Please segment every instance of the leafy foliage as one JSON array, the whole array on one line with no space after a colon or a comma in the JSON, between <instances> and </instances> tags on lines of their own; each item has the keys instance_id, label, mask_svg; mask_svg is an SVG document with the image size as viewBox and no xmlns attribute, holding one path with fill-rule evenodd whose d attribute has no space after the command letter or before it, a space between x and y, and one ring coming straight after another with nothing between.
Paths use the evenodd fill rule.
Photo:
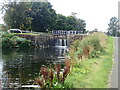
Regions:
<instances>
[{"instance_id":1,"label":"leafy foliage","mask_svg":"<svg viewBox=\"0 0 120 90\"><path fill-rule=\"evenodd\" d=\"M56 15L55 11L56 10L52 9L52 5L50 3L38 2L33 2L30 4L31 8L30 17L34 18L32 20L31 26L32 30L37 31L43 31L43 32L48 30L52 30L55 25Z\"/></svg>"},{"instance_id":2,"label":"leafy foliage","mask_svg":"<svg viewBox=\"0 0 120 90\"><path fill-rule=\"evenodd\" d=\"M6 24L9 28L14 28L27 29L26 26L27 24L28 26L31 22L31 18L27 15L29 13L29 9L28 11L29 7L28 9L27 4L23 2L18 3L16 2L12 2L8 4L6 4L4 5L5 15L4 16L4 20Z\"/></svg>"},{"instance_id":3,"label":"leafy foliage","mask_svg":"<svg viewBox=\"0 0 120 90\"><path fill-rule=\"evenodd\" d=\"M52 5L50 3L46 2L11 2L7 4L6 3L3 7L4 12L5 10L4 20L6 24L9 28L17 28L30 30L37 31L41 31L45 32L48 28L48 30L52 30L54 26L56 17L56 14L54 9L52 9Z\"/></svg>"},{"instance_id":4,"label":"leafy foliage","mask_svg":"<svg viewBox=\"0 0 120 90\"><path fill-rule=\"evenodd\" d=\"M39 32L41 31L43 32L47 32L53 30L79 30L84 33L85 31L86 24L85 21L79 18L75 18L77 17L73 14L69 16L65 16L61 14L56 14L55 10L53 8L52 10L52 5L48 2L9 2L8 4L4 4L3 9L1 9L5 12L4 16L4 20L5 24L9 27L7 28L17 28L25 30L31 30Z\"/></svg>"},{"instance_id":5,"label":"leafy foliage","mask_svg":"<svg viewBox=\"0 0 120 90\"><path fill-rule=\"evenodd\" d=\"M14 47L19 48L28 48L32 46L32 45L31 41L24 38L20 38L19 36L16 36L12 34L6 33L5 32L2 36L2 48L16 48Z\"/></svg>"},{"instance_id":6,"label":"leafy foliage","mask_svg":"<svg viewBox=\"0 0 120 90\"><path fill-rule=\"evenodd\" d=\"M85 21L79 18L75 18L77 17L70 15L72 16L67 16L67 17L61 14L57 14L56 25L57 26L53 29L58 30L78 30L83 32L84 34L86 25Z\"/></svg>"},{"instance_id":7,"label":"leafy foliage","mask_svg":"<svg viewBox=\"0 0 120 90\"><path fill-rule=\"evenodd\" d=\"M66 26L67 22L66 24L66 19L67 17L61 14L57 14L56 25L55 30L66 30L67 29Z\"/></svg>"}]
</instances>

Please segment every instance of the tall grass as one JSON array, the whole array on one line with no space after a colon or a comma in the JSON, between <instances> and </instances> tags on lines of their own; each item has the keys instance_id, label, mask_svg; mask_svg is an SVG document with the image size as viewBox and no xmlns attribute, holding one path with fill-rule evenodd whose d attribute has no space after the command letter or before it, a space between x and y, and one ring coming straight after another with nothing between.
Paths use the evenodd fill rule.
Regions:
<instances>
[{"instance_id":1,"label":"tall grass","mask_svg":"<svg viewBox=\"0 0 120 90\"><path fill-rule=\"evenodd\" d=\"M72 43L72 46L70 50L70 55L72 59L74 58L75 60L77 56L79 58L77 59L82 59L84 57L90 58L99 57L100 52L104 52L105 49L103 48L106 48L106 44L107 36L103 33L97 32L99 33L94 33L89 35L85 37L81 40L77 40Z\"/></svg>"},{"instance_id":2,"label":"tall grass","mask_svg":"<svg viewBox=\"0 0 120 90\"><path fill-rule=\"evenodd\" d=\"M80 41L77 41L73 42L69 55L75 63L73 68L66 80L64 84L66 88L108 88L109 74L112 67L112 63L113 45L113 38L109 36L108 37L103 33L94 33L90 35L82 39L84 40ZM82 61L81 59L79 55L82 55ZM88 52L87 52L88 49L90 51ZM85 52L84 50L85 50L87 51Z\"/></svg>"}]
</instances>

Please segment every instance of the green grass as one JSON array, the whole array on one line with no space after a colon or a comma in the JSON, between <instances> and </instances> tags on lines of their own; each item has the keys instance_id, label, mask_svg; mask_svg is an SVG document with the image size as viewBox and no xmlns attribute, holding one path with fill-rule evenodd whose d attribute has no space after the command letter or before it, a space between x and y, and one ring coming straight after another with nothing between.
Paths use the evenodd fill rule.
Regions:
<instances>
[{"instance_id":1,"label":"green grass","mask_svg":"<svg viewBox=\"0 0 120 90\"><path fill-rule=\"evenodd\" d=\"M14 35L18 34L22 34L33 35L37 35L39 34L29 33L10 33Z\"/></svg>"},{"instance_id":2,"label":"green grass","mask_svg":"<svg viewBox=\"0 0 120 90\"><path fill-rule=\"evenodd\" d=\"M22 34L23 36L23 34L28 35L52 35L49 33L45 33L42 32L38 33L10 33L14 35L18 34Z\"/></svg>"},{"instance_id":3,"label":"green grass","mask_svg":"<svg viewBox=\"0 0 120 90\"><path fill-rule=\"evenodd\" d=\"M81 61L76 61L76 63L71 72L67 78L65 82L65 86L69 88L108 88L109 75L112 67L113 46L113 37L108 36L107 39L107 47L105 48L105 52L102 52L99 57L99 58L84 59Z\"/></svg>"}]
</instances>

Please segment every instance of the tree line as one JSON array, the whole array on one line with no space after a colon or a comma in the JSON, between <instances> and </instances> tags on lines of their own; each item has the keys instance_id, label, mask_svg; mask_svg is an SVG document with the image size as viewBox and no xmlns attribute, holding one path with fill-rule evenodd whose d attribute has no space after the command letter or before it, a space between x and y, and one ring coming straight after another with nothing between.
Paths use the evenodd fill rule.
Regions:
<instances>
[{"instance_id":1,"label":"tree line","mask_svg":"<svg viewBox=\"0 0 120 90\"><path fill-rule=\"evenodd\" d=\"M69 16L65 16L61 14L57 14L55 10L53 9L51 4L48 2L10 2L8 3L3 5L2 10L5 13L3 18L5 23L9 29L12 28L18 28L22 30L25 30L41 32L46 32L54 30L80 30L78 31L85 32L86 30L86 24L85 20L78 18L74 15L77 13L73 13Z\"/></svg>"}]
</instances>

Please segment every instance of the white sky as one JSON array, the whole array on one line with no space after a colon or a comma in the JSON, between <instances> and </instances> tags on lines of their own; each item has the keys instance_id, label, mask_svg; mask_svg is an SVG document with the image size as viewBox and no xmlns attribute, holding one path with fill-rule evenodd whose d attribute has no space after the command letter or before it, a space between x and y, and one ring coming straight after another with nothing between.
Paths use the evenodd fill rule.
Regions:
<instances>
[{"instance_id":1,"label":"white sky","mask_svg":"<svg viewBox=\"0 0 120 90\"><path fill-rule=\"evenodd\" d=\"M118 17L118 4L119 0L48 0L53 6L53 7L56 11L56 12L67 16L72 14L70 13L73 12L77 13L77 17L85 20L87 25L86 28L88 30L92 30L96 28L99 30L105 31L108 27L108 25L110 18L114 16L117 17Z\"/></svg>"},{"instance_id":2,"label":"white sky","mask_svg":"<svg viewBox=\"0 0 120 90\"><path fill-rule=\"evenodd\" d=\"M119 0L47 0L53 5L53 9L55 9L57 13L62 14L66 16L72 15L71 14L71 12L73 12L77 13L77 17L85 20L87 25L86 24L86 29L88 30L92 30L96 28L101 31L101 30L104 31L108 28L108 24L111 17L116 16L114 17L118 17L118 4ZM1 17L3 16L1 14L0 17L0 23L3 23L3 21ZM1 3L2 1L2 0L0 1Z\"/></svg>"}]
</instances>

